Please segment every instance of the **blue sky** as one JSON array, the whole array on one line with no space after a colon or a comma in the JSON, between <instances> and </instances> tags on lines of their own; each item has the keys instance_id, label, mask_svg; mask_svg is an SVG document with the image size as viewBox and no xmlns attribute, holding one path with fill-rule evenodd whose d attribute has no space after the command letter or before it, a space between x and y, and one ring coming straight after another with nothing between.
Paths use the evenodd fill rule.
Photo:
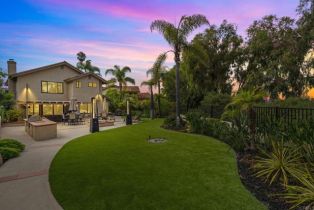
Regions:
<instances>
[{"instance_id":1,"label":"blue sky","mask_svg":"<svg viewBox=\"0 0 314 210\"><path fill-rule=\"evenodd\" d=\"M0 14L0 66L6 69L6 61L11 58L15 59L18 65L18 71L21 71L65 60L76 65L76 52L83 51L94 64L103 70L111 67L116 64L121 66L128 65L133 70L132 75L139 83L146 78L146 71L153 63L158 54L168 49L167 45L160 35L149 31L149 25L153 19L163 19L174 22L178 21L182 15L200 13L206 15L211 24L219 24L224 19L237 25L240 33L245 36L245 29L255 20L270 14L295 17L295 10L298 4L298 0L243 0L239 1L231 0L214 1L210 0L154 0L148 1L118 0L1 0L2 10ZM173 63L169 59L168 66Z\"/></svg>"}]
</instances>

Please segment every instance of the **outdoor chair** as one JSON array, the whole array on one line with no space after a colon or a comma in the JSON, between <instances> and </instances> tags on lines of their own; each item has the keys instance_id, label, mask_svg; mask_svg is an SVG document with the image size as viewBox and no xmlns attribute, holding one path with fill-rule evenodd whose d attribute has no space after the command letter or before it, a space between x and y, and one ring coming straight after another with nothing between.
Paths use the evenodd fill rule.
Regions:
<instances>
[{"instance_id":1,"label":"outdoor chair","mask_svg":"<svg viewBox=\"0 0 314 210\"><path fill-rule=\"evenodd\" d=\"M62 114L62 122L64 126L67 121L68 123L68 117L64 114Z\"/></svg>"},{"instance_id":2,"label":"outdoor chair","mask_svg":"<svg viewBox=\"0 0 314 210\"><path fill-rule=\"evenodd\" d=\"M75 113L71 113L70 112L69 117L68 125L75 125L76 123L76 117Z\"/></svg>"}]
</instances>

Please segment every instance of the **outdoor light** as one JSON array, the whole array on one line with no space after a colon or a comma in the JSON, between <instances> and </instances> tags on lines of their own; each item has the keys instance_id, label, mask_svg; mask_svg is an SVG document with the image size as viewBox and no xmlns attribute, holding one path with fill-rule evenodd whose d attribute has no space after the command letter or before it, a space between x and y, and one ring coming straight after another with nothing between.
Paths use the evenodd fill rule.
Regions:
<instances>
[{"instance_id":1,"label":"outdoor light","mask_svg":"<svg viewBox=\"0 0 314 210\"><path fill-rule=\"evenodd\" d=\"M95 103L95 97L92 97L91 100L92 105L91 108L91 114L92 114L90 122L90 131L91 133L98 132L99 130L99 125L98 116L95 115L95 111L94 107Z\"/></svg>"}]
</instances>

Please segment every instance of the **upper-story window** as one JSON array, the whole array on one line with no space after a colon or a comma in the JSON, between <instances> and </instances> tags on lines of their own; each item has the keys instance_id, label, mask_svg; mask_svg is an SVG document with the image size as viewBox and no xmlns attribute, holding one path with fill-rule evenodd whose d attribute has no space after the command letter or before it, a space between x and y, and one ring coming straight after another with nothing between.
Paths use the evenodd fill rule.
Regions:
<instances>
[{"instance_id":1,"label":"upper-story window","mask_svg":"<svg viewBox=\"0 0 314 210\"><path fill-rule=\"evenodd\" d=\"M97 87L97 86L96 82L88 82L88 87Z\"/></svg>"},{"instance_id":2,"label":"upper-story window","mask_svg":"<svg viewBox=\"0 0 314 210\"><path fill-rule=\"evenodd\" d=\"M63 83L61 82L42 81L41 84L41 92L44 93L59 94L63 94Z\"/></svg>"},{"instance_id":3,"label":"upper-story window","mask_svg":"<svg viewBox=\"0 0 314 210\"><path fill-rule=\"evenodd\" d=\"M82 84L81 81L77 80L76 83L76 88L81 88Z\"/></svg>"}]
</instances>

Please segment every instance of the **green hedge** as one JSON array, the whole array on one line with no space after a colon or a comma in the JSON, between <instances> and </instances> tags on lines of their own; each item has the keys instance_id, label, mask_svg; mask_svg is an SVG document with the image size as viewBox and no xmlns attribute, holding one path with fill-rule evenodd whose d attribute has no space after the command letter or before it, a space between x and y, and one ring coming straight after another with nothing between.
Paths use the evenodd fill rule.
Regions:
<instances>
[{"instance_id":1,"label":"green hedge","mask_svg":"<svg viewBox=\"0 0 314 210\"><path fill-rule=\"evenodd\" d=\"M18 149L14 148L4 147L0 147L0 153L3 159L3 160L7 161L6 160L19 156L20 152Z\"/></svg>"},{"instance_id":2,"label":"green hedge","mask_svg":"<svg viewBox=\"0 0 314 210\"><path fill-rule=\"evenodd\" d=\"M11 139L3 139L1 140L0 141L0 153L3 159L6 160L19 156L20 153L25 149L25 145L15 140Z\"/></svg>"},{"instance_id":3,"label":"green hedge","mask_svg":"<svg viewBox=\"0 0 314 210\"><path fill-rule=\"evenodd\" d=\"M227 122L217 119L203 117L204 115L200 112L195 111L187 113L188 128L188 132L195 133L210 136L218 139L230 145L234 150L239 151L243 151L248 144L249 138L247 130L240 127L234 126Z\"/></svg>"},{"instance_id":4,"label":"green hedge","mask_svg":"<svg viewBox=\"0 0 314 210\"><path fill-rule=\"evenodd\" d=\"M25 147L26 146L21 143L15 140L11 139L3 139L1 140L0 141L0 147L14 148L20 151L21 153L24 149Z\"/></svg>"}]
</instances>

